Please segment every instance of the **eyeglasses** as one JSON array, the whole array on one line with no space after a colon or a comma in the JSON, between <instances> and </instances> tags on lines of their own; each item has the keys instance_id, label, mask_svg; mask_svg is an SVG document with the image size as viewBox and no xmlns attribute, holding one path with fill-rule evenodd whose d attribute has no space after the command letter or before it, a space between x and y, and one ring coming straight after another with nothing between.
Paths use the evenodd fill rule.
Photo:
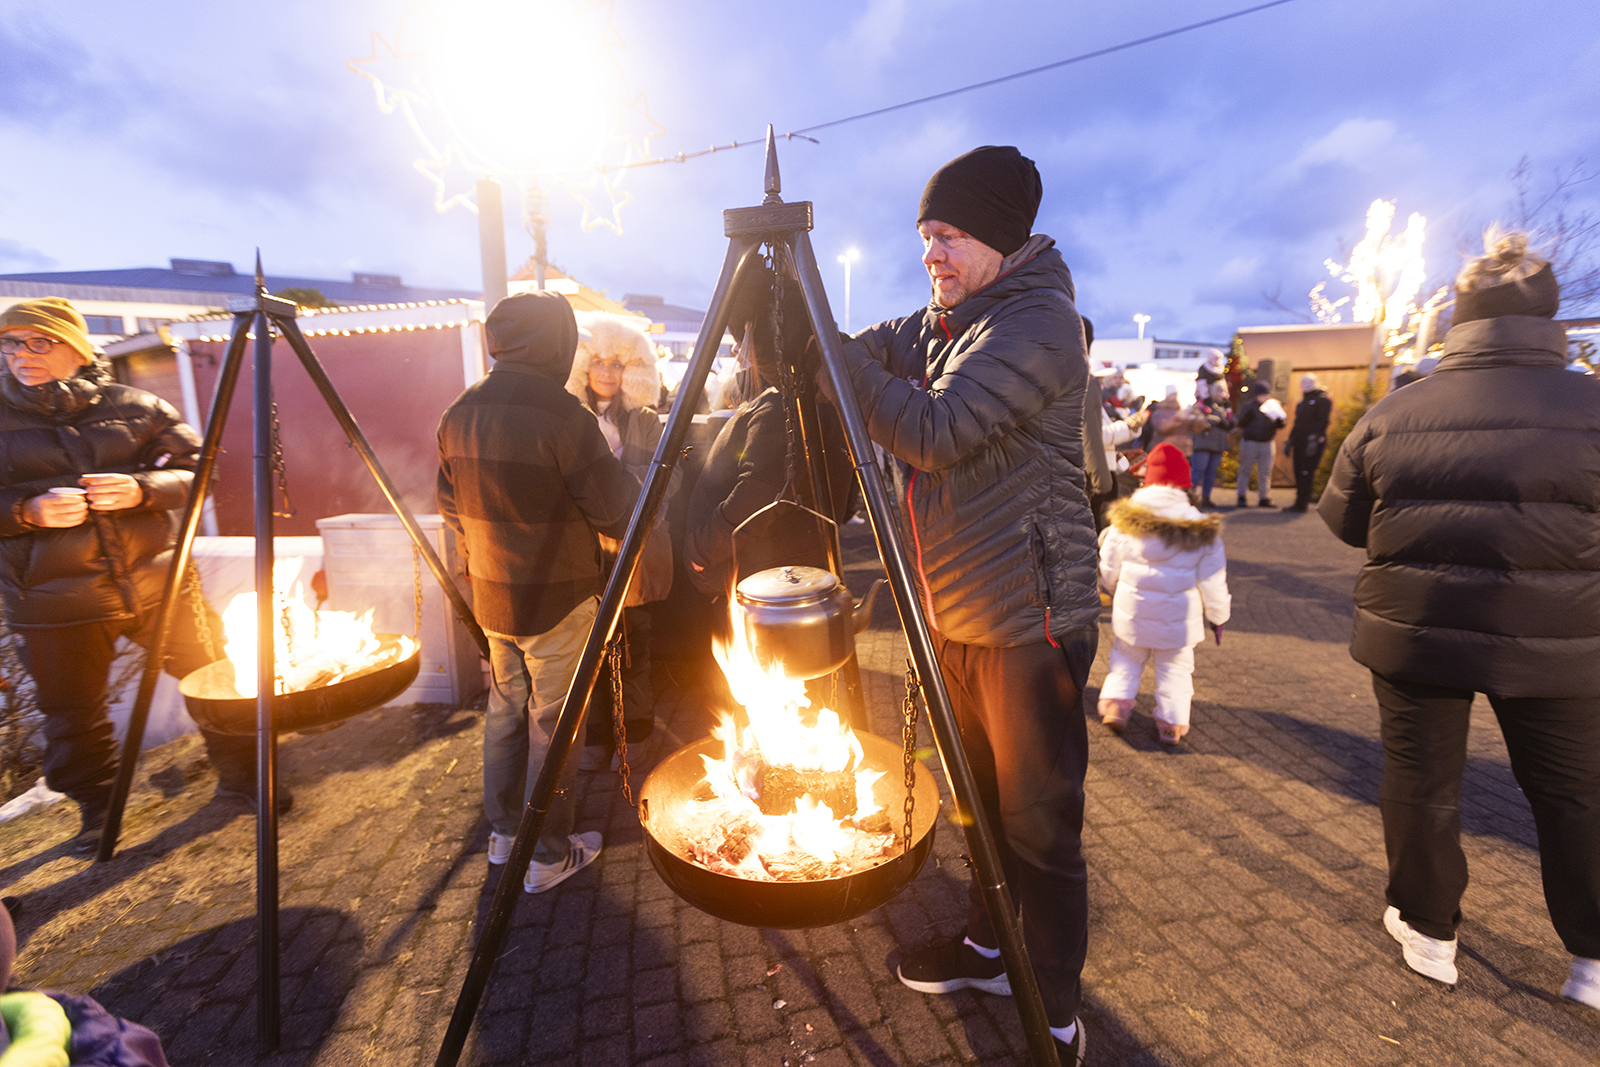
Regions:
<instances>
[{"instance_id":1,"label":"eyeglasses","mask_svg":"<svg viewBox=\"0 0 1600 1067\"><path fill-rule=\"evenodd\" d=\"M18 337L0 337L0 354L10 355L20 348L25 347L32 353L41 355L49 353L54 346L65 343L51 338L38 336L24 338Z\"/></svg>"},{"instance_id":2,"label":"eyeglasses","mask_svg":"<svg viewBox=\"0 0 1600 1067\"><path fill-rule=\"evenodd\" d=\"M625 366L622 362L608 361L593 361L590 365L591 371L602 371L613 374L621 374Z\"/></svg>"}]
</instances>

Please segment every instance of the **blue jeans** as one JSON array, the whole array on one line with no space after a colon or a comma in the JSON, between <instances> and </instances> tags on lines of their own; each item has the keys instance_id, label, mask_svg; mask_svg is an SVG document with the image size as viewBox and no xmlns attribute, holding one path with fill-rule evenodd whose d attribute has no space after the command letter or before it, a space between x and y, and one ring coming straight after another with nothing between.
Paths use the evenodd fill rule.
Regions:
<instances>
[{"instance_id":1,"label":"blue jeans","mask_svg":"<svg viewBox=\"0 0 1600 1067\"><path fill-rule=\"evenodd\" d=\"M589 597L543 635L520 637L485 631L491 650L492 685L488 700L483 743L483 783L485 812L496 834L514 835L550 747L550 742L578 662L596 617L598 598ZM542 863L560 862L567 856L574 818L574 801L583 725L579 724L573 753L568 757L534 852L534 859Z\"/></svg>"},{"instance_id":2,"label":"blue jeans","mask_svg":"<svg viewBox=\"0 0 1600 1067\"><path fill-rule=\"evenodd\" d=\"M1193 454L1191 461L1191 479L1194 485L1200 489L1202 500L1209 501L1219 471L1222 454L1218 452L1203 451L1197 449Z\"/></svg>"}]
</instances>

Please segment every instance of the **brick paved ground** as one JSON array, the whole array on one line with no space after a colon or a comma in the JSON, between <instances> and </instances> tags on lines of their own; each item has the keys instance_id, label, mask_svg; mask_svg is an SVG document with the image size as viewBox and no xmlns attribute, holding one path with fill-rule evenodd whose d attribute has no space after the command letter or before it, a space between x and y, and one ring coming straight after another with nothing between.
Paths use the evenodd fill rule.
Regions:
<instances>
[{"instance_id":1,"label":"brick paved ground","mask_svg":"<svg viewBox=\"0 0 1600 1067\"><path fill-rule=\"evenodd\" d=\"M1314 517L1251 510L1228 517L1235 618L1222 646L1200 650L1192 744L1172 753L1155 743L1148 695L1122 740L1092 724L1087 831L1092 925L1085 1012L1092 1064L1582 1064L1600 1060L1600 1014L1557 999L1567 961L1543 911L1532 825L1486 707L1473 732L1464 815L1473 880L1463 907L1461 985L1452 994L1406 971L1380 923L1385 864L1375 801L1380 762L1371 689L1345 650L1357 553L1334 543ZM25 897L18 983L85 991L161 1032L174 1064L430 1064L488 900L478 785L478 712L419 707L368 714L329 734L286 739L282 764L299 802L282 827L284 1053L260 1057L254 1046L253 822L208 802L212 783L192 739L147 758L122 854L99 869L66 856L60 844L76 824L69 804L0 826L0 890ZM810 931L753 930L712 920L671 895L643 858L639 828L610 776L587 774L578 827L606 831L606 851L595 866L547 895L522 898L465 1062L477 1064L932 1064L1017 1062L1021 1046L1010 1000L974 994L932 999L904 989L891 975L897 945L956 930L965 904L961 834L942 823L933 861L890 905L848 924ZM885 602L860 646L876 731L892 737L904 646ZM669 699L656 753L704 733L703 714Z\"/></svg>"}]
</instances>

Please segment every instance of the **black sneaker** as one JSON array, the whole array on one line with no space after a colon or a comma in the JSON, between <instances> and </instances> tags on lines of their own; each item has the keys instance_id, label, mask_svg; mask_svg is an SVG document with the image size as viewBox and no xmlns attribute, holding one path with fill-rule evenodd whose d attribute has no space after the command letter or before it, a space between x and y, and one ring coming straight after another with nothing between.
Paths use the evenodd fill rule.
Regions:
<instances>
[{"instance_id":1,"label":"black sneaker","mask_svg":"<svg viewBox=\"0 0 1600 1067\"><path fill-rule=\"evenodd\" d=\"M257 793L255 787L240 788L226 787L219 784L214 793L215 800L241 805L253 813L259 813ZM280 817L292 810L294 802L293 795L289 789L280 785L277 791L275 806Z\"/></svg>"},{"instance_id":2,"label":"black sneaker","mask_svg":"<svg viewBox=\"0 0 1600 1067\"><path fill-rule=\"evenodd\" d=\"M919 992L942 994L970 988L997 995L1011 996L1012 990L1001 958L988 959L965 944L966 930L951 939L934 944L904 956L895 973L903 984Z\"/></svg>"},{"instance_id":3,"label":"black sneaker","mask_svg":"<svg viewBox=\"0 0 1600 1067\"><path fill-rule=\"evenodd\" d=\"M1259 501L1257 506L1260 508L1271 509L1275 509L1278 507L1269 499L1264 499Z\"/></svg>"},{"instance_id":4,"label":"black sneaker","mask_svg":"<svg viewBox=\"0 0 1600 1067\"><path fill-rule=\"evenodd\" d=\"M1073 1040L1070 1044L1059 1039L1055 1040L1056 1052L1060 1067L1084 1067L1086 1051L1086 1038L1084 1026L1080 1018L1075 1019L1076 1028Z\"/></svg>"},{"instance_id":5,"label":"black sneaker","mask_svg":"<svg viewBox=\"0 0 1600 1067\"><path fill-rule=\"evenodd\" d=\"M109 789L105 795L96 794L90 797L76 798L80 808L80 830L70 842L69 847L72 854L82 856L93 855L98 851L109 808Z\"/></svg>"}]
</instances>

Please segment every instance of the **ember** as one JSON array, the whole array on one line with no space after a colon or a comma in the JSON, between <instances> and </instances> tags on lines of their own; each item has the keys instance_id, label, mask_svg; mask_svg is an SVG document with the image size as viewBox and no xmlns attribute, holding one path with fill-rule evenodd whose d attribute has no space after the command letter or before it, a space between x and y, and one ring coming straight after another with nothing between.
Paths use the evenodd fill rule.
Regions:
<instances>
[{"instance_id":1,"label":"ember","mask_svg":"<svg viewBox=\"0 0 1600 1067\"><path fill-rule=\"evenodd\" d=\"M722 759L704 756L705 776L674 820L690 859L709 870L741 878L765 881L807 881L848 875L872 867L900 853L895 827L873 791L886 770L869 768L859 739L834 711L824 708L812 715L803 680L788 677L779 663L762 670L751 653L741 626L735 624L731 643L717 643L714 651L744 714L725 714L712 736L724 743Z\"/></svg>"}]
</instances>

